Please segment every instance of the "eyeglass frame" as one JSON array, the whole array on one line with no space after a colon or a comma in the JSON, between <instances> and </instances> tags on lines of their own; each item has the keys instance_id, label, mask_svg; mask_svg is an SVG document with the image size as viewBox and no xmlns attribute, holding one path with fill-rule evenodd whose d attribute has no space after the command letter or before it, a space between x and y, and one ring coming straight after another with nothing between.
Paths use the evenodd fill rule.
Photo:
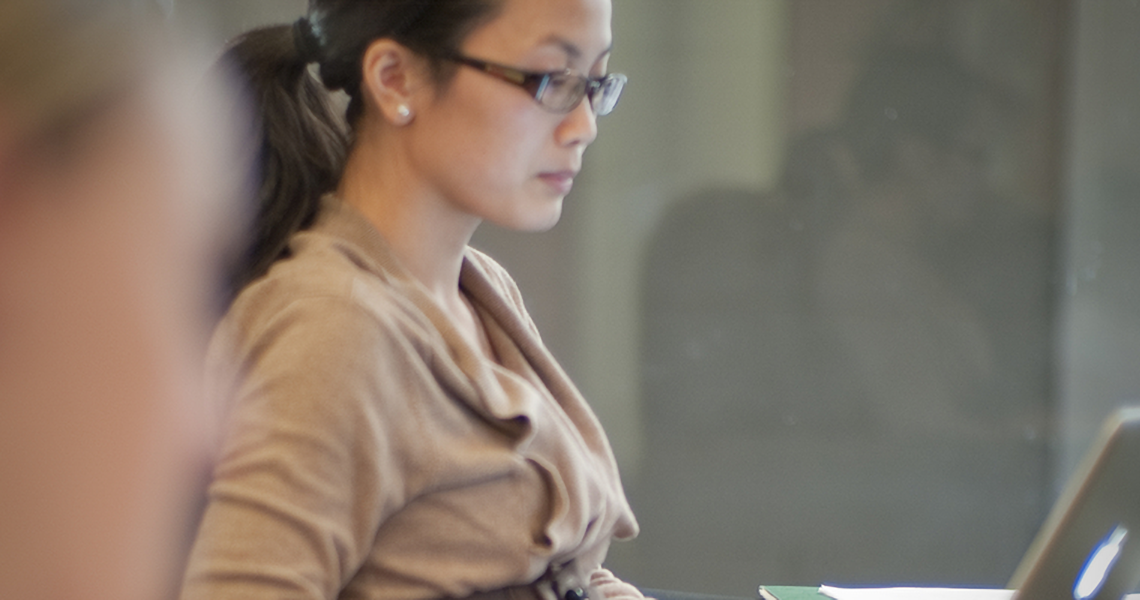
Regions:
<instances>
[{"instance_id":1,"label":"eyeglass frame","mask_svg":"<svg viewBox=\"0 0 1140 600\"><path fill-rule=\"evenodd\" d=\"M529 71L489 61L474 58L456 53L444 58L461 65L470 67L525 90L529 93L539 106L551 112L562 114L570 113L585 99L589 100L590 106L597 116L605 116L614 109L628 79L625 75L612 73L597 77L590 77L577 73L570 69L545 72ZM553 107L543 102L543 95L553 77L574 77L580 82L581 96L564 108ZM599 112L599 107L595 105L595 96L613 82L617 82L618 90L612 102L603 112Z\"/></svg>"}]
</instances>

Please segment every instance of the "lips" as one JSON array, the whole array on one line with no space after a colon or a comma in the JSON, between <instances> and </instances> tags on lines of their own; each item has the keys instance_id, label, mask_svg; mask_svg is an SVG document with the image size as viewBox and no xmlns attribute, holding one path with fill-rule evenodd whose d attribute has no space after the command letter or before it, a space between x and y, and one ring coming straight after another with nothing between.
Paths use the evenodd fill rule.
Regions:
<instances>
[{"instance_id":1,"label":"lips","mask_svg":"<svg viewBox=\"0 0 1140 600\"><path fill-rule=\"evenodd\" d=\"M544 172L539 174L538 178L546 184L559 195L567 195L572 188L574 179L577 174L576 170L562 170L558 171Z\"/></svg>"}]
</instances>

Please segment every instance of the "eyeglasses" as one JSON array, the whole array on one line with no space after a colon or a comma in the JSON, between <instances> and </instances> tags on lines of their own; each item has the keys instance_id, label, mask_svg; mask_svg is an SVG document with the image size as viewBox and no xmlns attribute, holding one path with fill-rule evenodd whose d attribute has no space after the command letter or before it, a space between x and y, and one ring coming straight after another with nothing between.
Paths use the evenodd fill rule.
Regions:
<instances>
[{"instance_id":1,"label":"eyeglasses","mask_svg":"<svg viewBox=\"0 0 1140 600\"><path fill-rule=\"evenodd\" d=\"M627 80L626 75L610 74L599 77L588 77L575 73L569 69L555 72L530 72L503 65L471 58L457 54L448 58L454 62L471 67L524 89L530 93L540 106L552 112L567 113L574 109L584 97L588 99L595 115L602 116L609 114L615 107Z\"/></svg>"}]
</instances>

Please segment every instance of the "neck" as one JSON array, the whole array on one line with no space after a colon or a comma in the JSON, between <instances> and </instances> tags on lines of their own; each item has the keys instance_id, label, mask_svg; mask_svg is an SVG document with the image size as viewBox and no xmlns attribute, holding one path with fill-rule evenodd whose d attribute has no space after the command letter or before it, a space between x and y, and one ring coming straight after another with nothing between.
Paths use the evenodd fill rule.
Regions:
<instances>
[{"instance_id":1,"label":"neck","mask_svg":"<svg viewBox=\"0 0 1140 600\"><path fill-rule=\"evenodd\" d=\"M402 148L399 130L390 129L377 136L362 136L351 151L337 192L342 199L360 211L383 236L404 267L423 284L438 303L450 312L462 306L459 294L458 281L465 249L480 221L475 217L459 210L443 196L422 181Z\"/></svg>"}]
</instances>

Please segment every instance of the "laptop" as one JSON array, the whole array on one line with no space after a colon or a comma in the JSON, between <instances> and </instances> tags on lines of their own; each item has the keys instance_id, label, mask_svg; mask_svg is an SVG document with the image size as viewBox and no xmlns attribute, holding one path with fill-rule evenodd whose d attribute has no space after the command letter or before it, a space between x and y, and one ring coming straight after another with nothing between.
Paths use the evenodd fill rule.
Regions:
<instances>
[{"instance_id":1,"label":"laptop","mask_svg":"<svg viewBox=\"0 0 1140 600\"><path fill-rule=\"evenodd\" d=\"M1140 408L1118 409L1107 419L1084 460L1072 476L1012 578L1008 587L1016 590L1018 600L1116 600L1135 590L1140 582Z\"/></svg>"},{"instance_id":2,"label":"laptop","mask_svg":"<svg viewBox=\"0 0 1140 600\"><path fill-rule=\"evenodd\" d=\"M1136 591L1140 581L1140 407L1118 409L1106 420L1087 454L1070 479L1005 590L938 588L845 588L823 585L811 600L826 596L836 600L1117 600ZM760 600L798 600L795 593L773 594L774 588L761 587ZM1139 595L1128 600L1140 600Z\"/></svg>"}]
</instances>

